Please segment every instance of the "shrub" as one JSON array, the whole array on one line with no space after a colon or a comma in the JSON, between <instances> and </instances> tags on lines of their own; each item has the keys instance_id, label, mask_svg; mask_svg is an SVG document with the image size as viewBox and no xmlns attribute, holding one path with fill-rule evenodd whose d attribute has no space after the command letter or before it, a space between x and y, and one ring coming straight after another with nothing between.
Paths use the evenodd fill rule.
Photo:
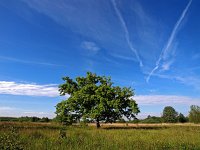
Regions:
<instances>
[{"instance_id":1,"label":"shrub","mask_svg":"<svg viewBox=\"0 0 200 150\"><path fill-rule=\"evenodd\" d=\"M142 120L141 119L141 123L162 123L162 118L160 117L152 116L148 116L146 119Z\"/></svg>"},{"instance_id":2,"label":"shrub","mask_svg":"<svg viewBox=\"0 0 200 150\"><path fill-rule=\"evenodd\" d=\"M24 145L20 137L19 138L19 134L17 130L15 129L17 128L12 127L8 133L4 133L1 135L0 136L0 149L3 150L22 150L24 149Z\"/></svg>"},{"instance_id":3,"label":"shrub","mask_svg":"<svg viewBox=\"0 0 200 150\"><path fill-rule=\"evenodd\" d=\"M59 139L67 138L66 137L66 133L65 129L60 129L59 134Z\"/></svg>"}]
</instances>

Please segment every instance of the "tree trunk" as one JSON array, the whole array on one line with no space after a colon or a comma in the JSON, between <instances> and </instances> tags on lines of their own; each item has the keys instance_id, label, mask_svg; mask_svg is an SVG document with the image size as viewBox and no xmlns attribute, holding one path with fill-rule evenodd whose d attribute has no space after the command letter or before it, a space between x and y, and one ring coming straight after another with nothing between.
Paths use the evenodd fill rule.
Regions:
<instances>
[{"instance_id":1,"label":"tree trunk","mask_svg":"<svg viewBox=\"0 0 200 150\"><path fill-rule=\"evenodd\" d=\"M99 118L97 118L96 123L96 127L99 128L100 128L100 125Z\"/></svg>"}]
</instances>

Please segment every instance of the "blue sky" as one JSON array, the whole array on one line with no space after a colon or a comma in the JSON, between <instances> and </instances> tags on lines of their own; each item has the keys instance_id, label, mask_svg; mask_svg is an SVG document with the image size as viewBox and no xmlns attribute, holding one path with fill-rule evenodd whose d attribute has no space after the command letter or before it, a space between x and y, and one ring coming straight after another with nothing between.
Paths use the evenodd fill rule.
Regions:
<instances>
[{"instance_id":1,"label":"blue sky","mask_svg":"<svg viewBox=\"0 0 200 150\"><path fill-rule=\"evenodd\" d=\"M88 70L101 75L111 76L115 85L126 86L132 86L135 90L135 99L138 103L141 110L139 117L143 117L149 114L160 116L164 106L171 105L178 111L187 115L189 110L189 106L193 104L200 105L200 79L199 75L200 71L200 47L199 43L200 35L200 15L199 11L200 1L196 0L134 0L130 1L126 0L86 0L88 1L54 0L50 1L46 0L38 1L40 0L1 0L0 3L0 106L0 116L43 116L54 117L55 105L66 97L60 97L56 87L62 83L61 77L66 76L73 78L77 76L84 76Z\"/></svg>"}]
</instances>

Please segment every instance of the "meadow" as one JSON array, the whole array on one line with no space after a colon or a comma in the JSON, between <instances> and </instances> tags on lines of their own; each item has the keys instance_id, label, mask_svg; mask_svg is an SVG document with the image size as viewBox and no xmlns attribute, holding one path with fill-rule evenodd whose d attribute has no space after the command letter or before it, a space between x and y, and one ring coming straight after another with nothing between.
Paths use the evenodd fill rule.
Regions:
<instances>
[{"instance_id":1,"label":"meadow","mask_svg":"<svg viewBox=\"0 0 200 150\"><path fill-rule=\"evenodd\" d=\"M64 126L58 124L52 123L40 123L0 122L0 149L13 149L18 150L22 149L31 150L79 150L116 150L161 150L196 150L200 149L200 126L192 124L150 124L121 124L103 125L100 129L96 129L91 123L89 126L84 125Z\"/></svg>"}]
</instances>

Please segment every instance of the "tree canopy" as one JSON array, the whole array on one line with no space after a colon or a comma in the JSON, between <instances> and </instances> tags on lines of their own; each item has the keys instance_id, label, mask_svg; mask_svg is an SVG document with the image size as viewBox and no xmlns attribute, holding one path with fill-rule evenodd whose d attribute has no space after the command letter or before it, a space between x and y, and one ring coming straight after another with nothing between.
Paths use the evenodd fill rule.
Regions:
<instances>
[{"instance_id":1,"label":"tree canopy","mask_svg":"<svg viewBox=\"0 0 200 150\"><path fill-rule=\"evenodd\" d=\"M177 116L177 121L181 123L189 122L188 121L188 117L185 117L182 113L178 113L180 114Z\"/></svg>"},{"instance_id":2,"label":"tree canopy","mask_svg":"<svg viewBox=\"0 0 200 150\"><path fill-rule=\"evenodd\" d=\"M196 105L192 105L190 108L189 117L189 121L195 123L200 123L200 107Z\"/></svg>"},{"instance_id":3,"label":"tree canopy","mask_svg":"<svg viewBox=\"0 0 200 150\"><path fill-rule=\"evenodd\" d=\"M61 84L59 87L60 94L64 96L68 94L69 98L57 104L56 109L56 113L61 122L71 122L78 119L83 118L89 118L97 122L96 123L97 127L100 127L100 121L108 122L110 123L114 122L119 119L125 117L129 119L135 118L138 113L140 112L136 101L131 98L135 95L133 91L129 86L129 88L125 87L122 88L118 86L113 86L113 84L110 77L96 75L95 73L87 72L86 77L78 77L74 80L68 77L64 77L63 79L65 83Z\"/></svg>"},{"instance_id":4,"label":"tree canopy","mask_svg":"<svg viewBox=\"0 0 200 150\"><path fill-rule=\"evenodd\" d=\"M178 114L173 107L169 106L166 106L163 111L163 113L162 117L164 122L173 123L177 122L177 118Z\"/></svg>"}]
</instances>

